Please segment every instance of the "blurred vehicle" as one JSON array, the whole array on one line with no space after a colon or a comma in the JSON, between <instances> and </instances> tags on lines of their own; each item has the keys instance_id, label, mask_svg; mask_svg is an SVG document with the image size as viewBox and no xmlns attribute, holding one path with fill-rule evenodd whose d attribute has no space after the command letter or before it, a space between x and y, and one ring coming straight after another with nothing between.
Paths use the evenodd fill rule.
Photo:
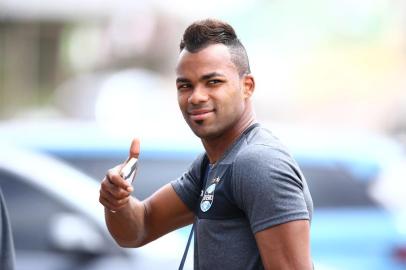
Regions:
<instances>
[{"instance_id":1,"label":"blurred vehicle","mask_svg":"<svg viewBox=\"0 0 406 270\"><path fill-rule=\"evenodd\" d=\"M94 122L68 121L57 121L49 122L12 122L0 124L0 142L10 143L35 151L46 153L78 169L99 182L104 178L107 170L127 160L132 137L122 137L108 134ZM186 139L182 137L169 137L169 132L161 135L161 140L155 136L153 138L141 137L140 169L137 173L136 186L134 193L140 199L146 198L164 184L179 177L190 165L198 153L203 150L199 140L192 137Z\"/></svg>"},{"instance_id":2,"label":"blurred vehicle","mask_svg":"<svg viewBox=\"0 0 406 270\"><path fill-rule=\"evenodd\" d=\"M178 232L173 232L143 247L136 249L125 249L118 246L109 234L104 222L103 208L98 202L99 185L97 181L60 161L45 154L9 145L1 144L0 159L0 185L3 191L10 217L16 250L16 260L17 270L29 270L33 269L50 270L73 269L77 270L144 269L177 269L186 241L182 233Z\"/></svg>"},{"instance_id":3,"label":"blurred vehicle","mask_svg":"<svg viewBox=\"0 0 406 270\"><path fill-rule=\"evenodd\" d=\"M306 133L303 129L280 128L270 128L290 149L306 176L315 206L311 231L312 255L317 269L375 270L380 269L388 269L397 270L406 268L406 205L403 193L406 183L406 163L405 154L399 145L382 136L361 133L312 130ZM100 181L103 177L106 170L123 161L127 157L130 141L103 136L96 127L89 124L78 125L72 123L66 126L62 125L53 128L46 125L35 125L36 128L17 125L0 125L0 136L27 148L43 151L72 165ZM148 196L162 185L174 179L187 169L192 160L202 149L199 143L182 138L166 138L164 133L161 140L142 138L139 172L135 184L135 195L142 199ZM180 233L186 242L187 231L181 229ZM31 136L20 136L25 132Z\"/></svg>"}]
</instances>

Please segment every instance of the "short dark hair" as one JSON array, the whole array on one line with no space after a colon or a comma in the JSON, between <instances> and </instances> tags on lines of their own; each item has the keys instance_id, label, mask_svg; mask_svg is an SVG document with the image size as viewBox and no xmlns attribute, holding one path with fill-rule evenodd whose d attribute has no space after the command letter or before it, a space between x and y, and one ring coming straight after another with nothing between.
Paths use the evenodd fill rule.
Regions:
<instances>
[{"instance_id":1,"label":"short dark hair","mask_svg":"<svg viewBox=\"0 0 406 270\"><path fill-rule=\"evenodd\" d=\"M217 44L223 44L228 47L231 56L231 60L238 70L240 76L251 73L249 63L248 56L246 50L238 38L232 26L227 23L214 19L205 19L207 20L196 21L186 28L180 44L180 52L184 49L192 53L200 51L210 45Z\"/></svg>"}]
</instances>

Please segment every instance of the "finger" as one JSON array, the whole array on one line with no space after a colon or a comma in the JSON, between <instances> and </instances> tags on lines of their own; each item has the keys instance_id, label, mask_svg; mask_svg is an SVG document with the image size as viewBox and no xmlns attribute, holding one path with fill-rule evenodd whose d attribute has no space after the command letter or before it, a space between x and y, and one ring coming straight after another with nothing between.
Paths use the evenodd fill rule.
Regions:
<instances>
[{"instance_id":1,"label":"finger","mask_svg":"<svg viewBox=\"0 0 406 270\"><path fill-rule=\"evenodd\" d=\"M120 206L126 204L130 198L130 196L118 197L118 198L115 196L110 192L109 191L102 188L101 188L99 192L100 192L100 197L105 199L112 205L117 206L115 207Z\"/></svg>"},{"instance_id":2,"label":"finger","mask_svg":"<svg viewBox=\"0 0 406 270\"><path fill-rule=\"evenodd\" d=\"M110 210L113 210L114 207L109 198L105 196L105 194L100 190L99 202L106 208Z\"/></svg>"},{"instance_id":3,"label":"finger","mask_svg":"<svg viewBox=\"0 0 406 270\"><path fill-rule=\"evenodd\" d=\"M110 210L113 210L114 206L112 202L113 200L109 197L112 196L102 189L100 189L99 193L99 202L106 208Z\"/></svg>"},{"instance_id":4,"label":"finger","mask_svg":"<svg viewBox=\"0 0 406 270\"><path fill-rule=\"evenodd\" d=\"M117 200L119 200L127 197L131 195L131 191L130 193L129 191L116 186L110 182L109 182L107 178L105 178L101 185L101 190L102 190L107 193L110 194L111 197Z\"/></svg>"},{"instance_id":5,"label":"finger","mask_svg":"<svg viewBox=\"0 0 406 270\"><path fill-rule=\"evenodd\" d=\"M99 199L99 203L103 205L106 209L111 210L113 210L112 207L106 198L100 196Z\"/></svg>"},{"instance_id":6,"label":"finger","mask_svg":"<svg viewBox=\"0 0 406 270\"><path fill-rule=\"evenodd\" d=\"M99 200L100 203L107 209L111 211L114 211L122 209L127 204L119 205L118 205L108 200L108 199L104 197L100 197Z\"/></svg>"},{"instance_id":7,"label":"finger","mask_svg":"<svg viewBox=\"0 0 406 270\"><path fill-rule=\"evenodd\" d=\"M113 209L114 210L119 209L123 207L129 202L130 198L129 196L125 197L121 199L117 199L110 194L109 192L102 189L100 189L100 193L99 200L103 205L109 209Z\"/></svg>"},{"instance_id":8,"label":"finger","mask_svg":"<svg viewBox=\"0 0 406 270\"><path fill-rule=\"evenodd\" d=\"M129 151L129 157L127 161L131 158L133 157L137 158L139 157L140 149L140 140L138 138L134 138L132 141Z\"/></svg>"},{"instance_id":9,"label":"finger","mask_svg":"<svg viewBox=\"0 0 406 270\"><path fill-rule=\"evenodd\" d=\"M120 165L118 166L117 166L112 169L108 170L107 175L106 173L106 178L110 183L119 188L121 188L128 191L128 192L132 192L133 190L133 189L130 183L124 179L123 179L119 173L121 168L121 165Z\"/></svg>"}]
</instances>

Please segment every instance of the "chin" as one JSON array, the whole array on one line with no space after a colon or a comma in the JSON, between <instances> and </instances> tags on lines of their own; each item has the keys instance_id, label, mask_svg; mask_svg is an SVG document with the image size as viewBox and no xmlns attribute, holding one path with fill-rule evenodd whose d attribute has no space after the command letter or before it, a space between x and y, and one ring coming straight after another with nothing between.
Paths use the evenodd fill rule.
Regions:
<instances>
[{"instance_id":1,"label":"chin","mask_svg":"<svg viewBox=\"0 0 406 270\"><path fill-rule=\"evenodd\" d=\"M217 137L222 134L222 130L219 130L214 127L205 126L203 125L199 126L193 125L195 126L190 126L195 135L201 139L209 139Z\"/></svg>"}]
</instances>

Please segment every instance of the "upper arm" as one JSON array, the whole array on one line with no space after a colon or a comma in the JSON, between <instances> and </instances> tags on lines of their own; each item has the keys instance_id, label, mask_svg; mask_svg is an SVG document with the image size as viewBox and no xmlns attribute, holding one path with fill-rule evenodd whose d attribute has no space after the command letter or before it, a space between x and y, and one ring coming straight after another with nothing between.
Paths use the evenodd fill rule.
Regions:
<instances>
[{"instance_id":1,"label":"upper arm","mask_svg":"<svg viewBox=\"0 0 406 270\"><path fill-rule=\"evenodd\" d=\"M238 204L244 211L248 219L257 243L265 269L311 269L310 248L310 240L309 240L312 205L305 181L297 166L290 156L285 152L262 145L257 145L244 152L235 163L235 186L234 195Z\"/></svg>"},{"instance_id":2,"label":"upper arm","mask_svg":"<svg viewBox=\"0 0 406 270\"><path fill-rule=\"evenodd\" d=\"M143 244L150 242L171 231L189 224L193 223L194 214L179 197L174 190L171 184L166 184L151 196L143 202L145 207L145 219L146 237Z\"/></svg>"},{"instance_id":3,"label":"upper arm","mask_svg":"<svg viewBox=\"0 0 406 270\"><path fill-rule=\"evenodd\" d=\"M296 220L310 220L311 216L312 207L310 195L305 188L304 181L296 166L288 155L266 146L260 145L251 146L251 147L240 155L234 164L233 172L234 190L234 197L237 204L245 213L250 223L251 230L255 233L274 226Z\"/></svg>"},{"instance_id":4,"label":"upper arm","mask_svg":"<svg viewBox=\"0 0 406 270\"><path fill-rule=\"evenodd\" d=\"M312 269L312 265L310 253L310 225L308 220L296 220L265 229L256 233L255 236L263 264L266 270L282 269L293 270L301 270Z\"/></svg>"}]
</instances>

